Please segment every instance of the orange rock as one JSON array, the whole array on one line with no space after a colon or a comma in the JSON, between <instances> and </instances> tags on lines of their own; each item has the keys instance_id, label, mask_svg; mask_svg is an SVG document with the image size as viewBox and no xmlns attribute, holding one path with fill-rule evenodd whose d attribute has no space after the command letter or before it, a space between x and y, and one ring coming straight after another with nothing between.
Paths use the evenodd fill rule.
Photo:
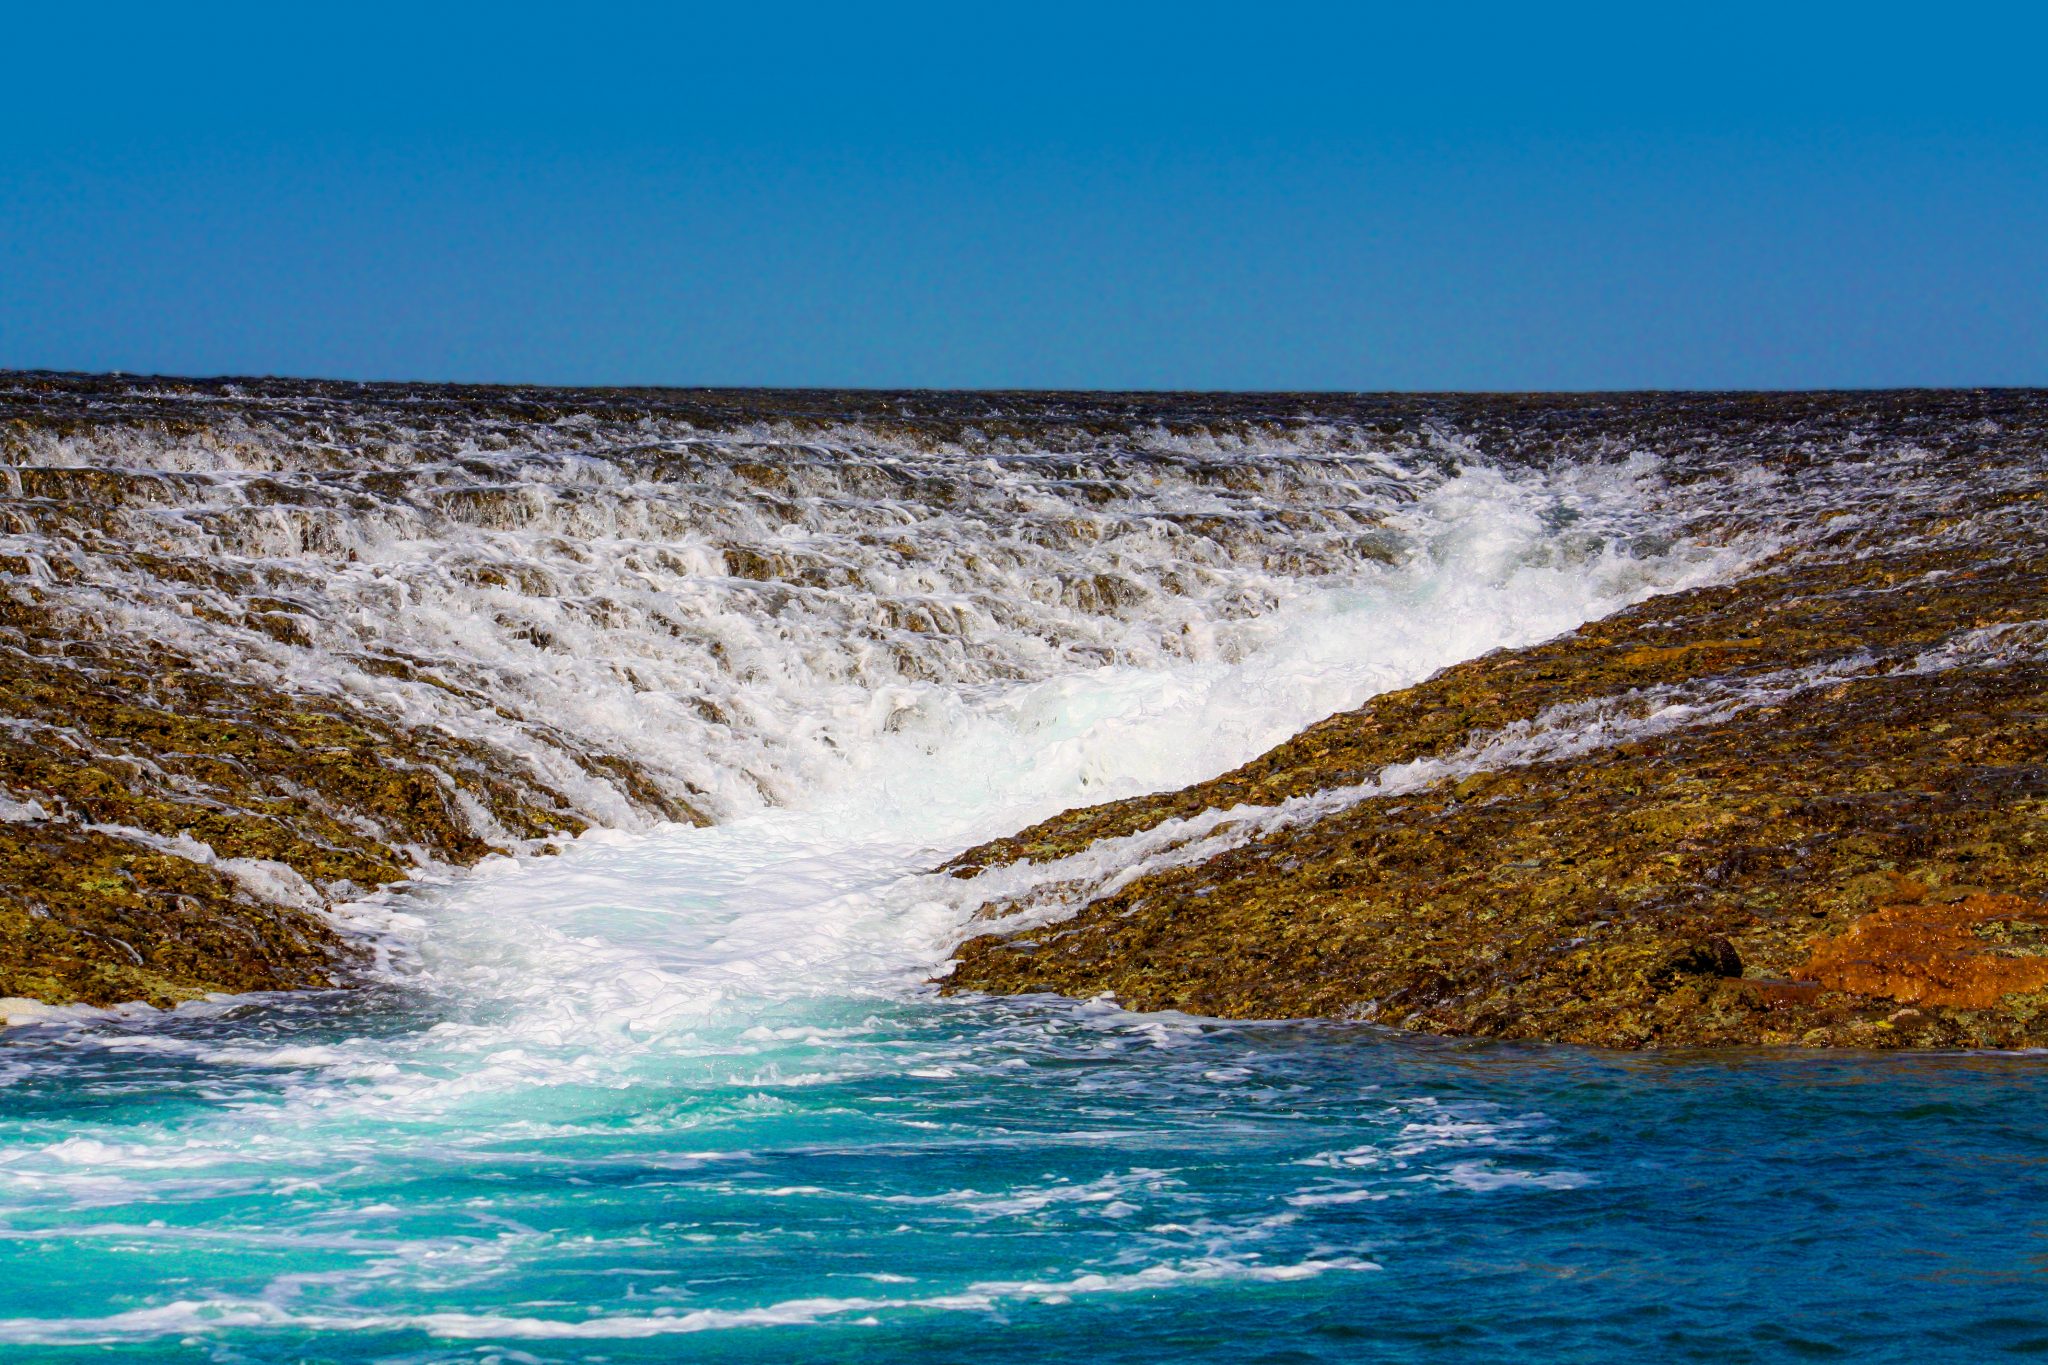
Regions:
<instances>
[{"instance_id":1,"label":"orange rock","mask_svg":"<svg viewBox=\"0 0 2048 1365\"><path fill-rule=\"evenodd\" d=\"M1843 934L1814 940L1809 960L1797 975L1831 989L1891 999L1901 1003L1988 1009L2008 995L2048 988L2048 904L2018 896L1976 892L1944 905L1925 899L1926 889L1900 879L1899 890L1914 898L1885 906L1856 920Z\"/></svg>"}]
</instances>

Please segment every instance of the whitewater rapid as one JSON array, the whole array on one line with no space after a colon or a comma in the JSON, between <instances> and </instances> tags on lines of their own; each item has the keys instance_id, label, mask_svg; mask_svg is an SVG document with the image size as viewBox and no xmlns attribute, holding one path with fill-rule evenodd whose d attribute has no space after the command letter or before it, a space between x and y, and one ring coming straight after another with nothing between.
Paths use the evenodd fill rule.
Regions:
<instances>
[{"instance_id":1,"label":"whitewater rapid","mask_svg":"<svg viewBox=\"0 0 2048 1365\"><path fill-rule=\"evenodd\" d=\"M641 1052L662 1054L706 1027L728 1028L793 999L915 994L939 971L987 892L929 871L953 852L1072 806L1180 786L1230 769L1320 718L1469 656L1547 638L1642 597L1722 577L1760 553L1760 544L1677 548L1651 559L1613 551L1560 554L1556 526L1630 511L1650 470L1639 466L1567 483L1470 469L1427 493L1403 519L1422 550L1408 561L1301 587L1273 611L1240 628L1247 641L1234 657L1111 664L1028 684L884 691L869 702L864 726L842 728L837 763L810 789L703 829L684 825L587 833L550 859L497 858L431 892L420 887L347 910L380 937L393 979L438 996L479 1021L437 1028L427 1046L485 1059L516 1045L538 1084L565 1073L629 1074ZM510 1084L518 1069L500 1061L483 1069Z\"/></svg>"}]
</instances>

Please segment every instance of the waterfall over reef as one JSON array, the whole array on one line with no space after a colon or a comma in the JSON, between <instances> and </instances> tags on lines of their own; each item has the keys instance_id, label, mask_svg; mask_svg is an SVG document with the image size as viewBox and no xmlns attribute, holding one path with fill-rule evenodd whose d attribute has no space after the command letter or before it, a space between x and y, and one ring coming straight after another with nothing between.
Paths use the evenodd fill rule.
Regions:
<instances>
[{"instance_id":1,"label":"waterfall over reef","mask_svg":"<svg viewBox=\"0 0 2048 1365\"><path fill-rule=\"evenodd\" d=\"M1346 1015L1426 1029L1636 1045L1713 1041L2033 1042L2046 918L2034 844L2040 749L2042 400L2022 393L1437 398L582 391L15 376L0 385L0 675L0 996L101 1005L360 982L407 951L374 910L378 889L500 856L544 854L587 832L710 824L895 782L936 753L924 799L974 810L955 827L998 835L962 857L933 829L967 947L946 989L1055 990L1216 1015ZM1110 724L1048 701L1086 679L1144 679Z\"/></svg>"},{"instance_id":2,"label":"waterfall over reef","mask_svg":"<svg viewBox=\"0 0 2048 1365\"><path fill-rule=\"evenodd\" d=\"M2048 1342L2038 1289L2048 1042L2047 395L2020 392L1568 396L1090 395L588 391L0 374L0 1315L0 1360L478 1362L745 1360L1247 1361L1979 1359Z\"/></svg>"}]
</instances>

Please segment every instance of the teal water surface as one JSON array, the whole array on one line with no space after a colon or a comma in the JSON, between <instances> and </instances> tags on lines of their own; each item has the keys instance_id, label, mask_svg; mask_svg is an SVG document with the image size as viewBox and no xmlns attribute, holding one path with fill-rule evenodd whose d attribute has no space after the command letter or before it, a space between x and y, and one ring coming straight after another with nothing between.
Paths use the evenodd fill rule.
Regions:
<instances>
[{"instance_id":1,"label":"teal water surface","mask_svg":"<svg viewBox=\"0 0 2048 1365\"><path fill-rule=\"evenodd\" d=\"M250 1004L215 1016L16 1030L0 1052L10 1080L0 1135L0 1333L12 1358L397 1361L754 1359L1309 1360L1952 1359L2048 1351L2048 1075L2031 1056L1620 1055L1400 1037L1368 1026L1223 1024L1060 1001L817 1000L770 1011L635 1075L443 1096L430 1119L390 1095L376 1066L311 1095L301 1070L448 1025L446 1000L393 989Z\"/></svg>"}]
</instances>

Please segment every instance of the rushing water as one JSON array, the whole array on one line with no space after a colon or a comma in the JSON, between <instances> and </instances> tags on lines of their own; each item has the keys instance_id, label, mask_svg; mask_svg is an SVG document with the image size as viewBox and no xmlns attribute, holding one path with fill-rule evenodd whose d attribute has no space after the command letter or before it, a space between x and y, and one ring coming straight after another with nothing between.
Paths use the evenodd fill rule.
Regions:
<instances>
[{"instance_id":1,"label":"rushing water","mask_svg":"<svg viewBox=\"0 0 2048 1365\"><path fill-rule=\"evenodd\" d=\"M2048 1074L2027 1057L1615 1056L1419 1039L1355 1024L1236 1025L1059 1000L938 999L930 985L985 891L927 870L957 849L1073 804L1186 783L1239 763L1316 718L1485 650L1544 638L1644 596L1731 573L1800 533L1799 496L1855 513L1826 470L1750 526L1643 450L1607 443L1592 459L1499 465L1442 427L1382 444L1320 422L1199 440L1162 428L1076 458L976 433L942 442L638 424L586 450L572 413L518 439L465 427L437 452L415 426L354 457L271 429L149 447L104 436L41 443L23 467L116 469L149 488L113 542L16 525L10 542L102 629L160 636L266 682L330 688L496 748L600 828L546 858L500 858L347 907L386 955L368 989L125 1012L54 1011L7 1033L0 1057L0 1354L138 1359L459 1361L741 1359L1255 1360L1952 1358L2048 1348ZM624 752L714 825L666 824L568 755ZM228 567L236 582L152 578L121 550L152 526L166 547ZM290 606L290 632L252 626L234 594ZM434 675L395 681L367 664L401 653ZM1734 470L1727 485L1769 490L1782 479Z\"/></svg>"}]
</instances>

